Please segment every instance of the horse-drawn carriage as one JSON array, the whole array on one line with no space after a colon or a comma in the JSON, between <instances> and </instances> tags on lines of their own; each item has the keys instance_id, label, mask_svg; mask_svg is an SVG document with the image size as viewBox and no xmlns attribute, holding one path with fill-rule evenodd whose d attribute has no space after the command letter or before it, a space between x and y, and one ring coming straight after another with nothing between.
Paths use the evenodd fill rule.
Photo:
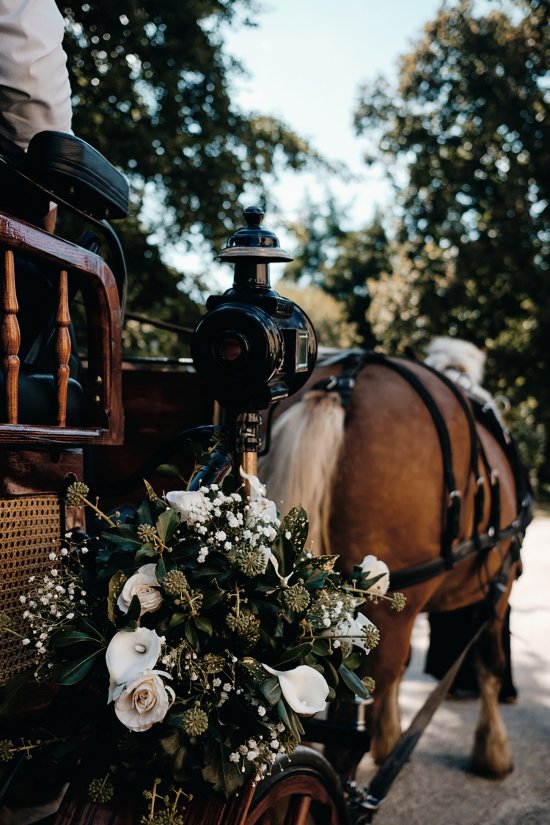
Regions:
<instances>
[{"instance_id":1,"label":"horse-drawn carriage","mask_svg":"<svg viewBox=\"0 0 550 825\"><path fill-rule=\"evenodd\" d=\"M525 526L528 501L508 443L482 411L476 421L471 406L451 384L419 364L370 353L352 353L321 365L312 375L316 347L311 326L301 311L270 289L267 263L286 259L273 235L259 227L261 215L252 209L247 227L234 235L221 258L237 264L233 288L212 302L194 341L195 360L210 391L206 393L189 363L124 362L121 353L125 271L116 246L112 270L97 254L56 237L7 214L0 214L0 244L3 280L1 336L3 376L0 439L2 529L0 543L4 577L0 611L17 628L25 606L20 600L30 577L46 573L67 532L87 530L83 508L66 505L64 497L69 482L82 478L114 508L124 500L135 503L142 463L162 463L163 441L181 451L192 427L212 422L212 396L223 403L232 446L204 471L213 479L227 471L229 453L252 476L260 439L258 411L299 390L298 398L275 423L271 462L282 466L266 467L270 493L279 502L286 497L280 482L292 478L304 505L313 491L309 514L332 551L339 553L348 571L368 552L385 559L408 596L407 608L389 623L381 610L375 617L393 652L382 646L369 657L380 697L369 707L375 756L384 760L400 738L395 693L406 662L413 619L421 609L447 610L475 602L491 590L509 592L517 563L516 548ZM282 757L267 778L247 785L229 800L197 798L186 809L185 822L298 825L368 821L380 790L388 786L396 770L392 758L373 795L343 789L340 776L351 775L360 755L368 748L368 735L349 729L350 749L336 748L345 729L312 723L305 733L311 740L332 742L329 761L314 750L298 748L292 758ZM75 209L102 229L106 215L123 216L127 194L124 181L103 158L77 139L45 134L32 141L24 170L1 164L2 179ZM483 626L482 711L473 760L480 771L502 776L511 766L497 705L502 604ZM75 777L51 823L138 822L139 813L127 801L122 809L85 800L83 787ZM0 681L22 672L30 661L18 635L4 634ZM8 715L13 729L20 717L40 713L50 698L32 692ZM5 767L2 794L16 786L21 759ZM82 315L76 334L71 321L71 303ZM112 482L123 475L133 480L118 486ZM409 753L416 731L402 747Z\"/></svg>"}]
</instances>

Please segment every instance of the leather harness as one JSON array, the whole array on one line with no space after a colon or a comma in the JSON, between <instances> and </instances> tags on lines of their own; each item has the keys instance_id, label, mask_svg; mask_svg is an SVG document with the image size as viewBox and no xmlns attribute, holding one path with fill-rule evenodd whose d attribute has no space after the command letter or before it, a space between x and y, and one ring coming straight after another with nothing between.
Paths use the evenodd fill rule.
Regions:
<instances>
[{"instance_id":1,"label":"leather harness","mask_svg":"<svg viewBox=\"0 0 550 825\"><path fill-rule=\"evenodd\" d=\"M493 411L471 398L466 399L465 395L448 377L419 361L413 362L437 377L453 394L464 413L470 434L470 469L476 482L473 529L470 538L456 544L460 529L461 493L456 487L453 465L452 445L445 420L434 398L420 378L410 367L411 358L389 356L378 352L358 350L351 350L331 357L321 362L322 366L334 365L343 366L340 373L318 381L311 389L337 393L348 417L352 394L358 373L368 364L377 364L396 373L411 386L426 407L436 430L441 452L445 490L441 538L441 555L437 558L403 569L391 572L392 590L400 590L423 582L453 568L455 564L475 554L485 553L502 541L513 539L513 552L517 559L526 528L532 517L532 494L527 474L520 461L516 447L508 431L503 429ZM504 528L500 528L500 488L498 472L491 467L476 428L476 420L483 424L493 435L505 453L514 477L518 510L516 518ZM480 534L479 530L484 510L484 488L480 468L480 460L487 475L491 500L487 533Z\"/></svg>"}]
</instances>

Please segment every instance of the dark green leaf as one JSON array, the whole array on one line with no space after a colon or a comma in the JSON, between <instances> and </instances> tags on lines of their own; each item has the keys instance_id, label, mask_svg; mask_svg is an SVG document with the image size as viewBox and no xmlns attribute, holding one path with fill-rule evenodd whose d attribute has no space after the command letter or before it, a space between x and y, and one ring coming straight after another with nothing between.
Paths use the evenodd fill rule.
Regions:
<instances>
[{"instance_id":1,"label":"dark green leaf","mask_svg":"<svg viewBox=\"0 0 550 825\"><path fill-rule=\"evenodd\" d=\"M175 510L169 509L160 514L156 521L156 528L161 539L167 545L180 525L180 520Z\"/></svg>"},{"instance_id":2,"label":"dark green leaf","mask_svg":"<svg viewBox=\"0 0 550 825\"><path fill-rule=\"evenodd\" d=\"M76 628L66 628L57 632L52 639L53 646L57 648L67 647L79 643L90 643L98 644L98 636L92 636L85 632L77 630Z\"/></svg>"},{"instance_id":3,"label":"dark green leaf","mask_svg":"<svg viewBox=\"0 0 550 825\"><path fill-rule=\"evenodd\" d=\"M275 677L271 677L265 681L260 685L260 689L270 705L276 705L281 697L281 690L279 680Z\"/></svg>"},{"instance_id":4,"label":"dark green leaf","mask_svg":"<svg viewBox=\"0 0 550 825\"><path fill-rule=\"evenodd\" d=\"M96 659L102 651L97 650L85 657L70 663L53 669L51 673L51 679L56 683L62 685L73 685L79 682L89 673L93 666Z\"/></svg>"},{"instance_id":5,"label":"dark green leaf","mask_svg":"<svg viewBox=\"0 0 550 825\"><path fill-rule=\"evenodd\" d=\"M187 640L194 648L198 648L198 638L196 629L195 624L193 620L188 620L185 625L184 632L185 636Z\"/></svg>"},{"instance_id":6,"label":"dark green leaf","mask_svg":"<svg viewBox=\"0 0 550 825\"><path fill-rule=\"evenodd\" d=\"M137 595L134 595L131 601L125 618L128 623L138 621L141 615L141 603Z\"/></svg>"},{"instance_id":7,"label":"dark green leaf","mask_svg":"<svg viewBox=\"0 0 550 825\"><path fill-rule=\"evenodd\" d=\"M155 471L155 474L168 478L182 480L183 482L183 477L180 472L178 468L174 465L165 463L158 466Z\"/></svg>"},{"instance_id":8,"label":"dark green leaf","mask_svg":"<svg viewBox=\"0 0 550 825\"><path fill-rule=\"evenodd\" d=\"M369 692L359 677L354 672L349 670L343 664L338 668L338 672L342 680L349 689L356 695L362 698L366 699L370 697L370 693Z\"/></svg>"},{"instance_id":9,"label":"dark green leaf","mask_svg":"<svg viewBox=\"0 0 550 825\"><path fill-rule=\"evenodd\" d=\"M286 650L279 658L274 666L276 669L280 669L284 665L286 665L296 661L305 656L311 649L311 643L307 642Z\"/></svg>"},{"instance_id":10,"label":"dark green leaf","mask_svg":"<svg viewBox=\"0 0 550 825\"><path fill-rule=\"evenodd\" d=\"M207 617L201 616L197 616L194 621L197 628L205 633L211 637L213 630L211 621Z\"/></svg>"},{"instance_id":11,"label":"dark green leaf","mask_svg":"<svg viewBox=\"0 0 550 825\"><path fill-rule=\"evenodd\" d=\"M202 770L202 775L204 780L213 786L214 790L222 794L228 800L244 783L245 777L234 763L228 761L229 752L220 742L215 739L210 739L205 748L205 764Z\"/></svg>"}]
</instances>

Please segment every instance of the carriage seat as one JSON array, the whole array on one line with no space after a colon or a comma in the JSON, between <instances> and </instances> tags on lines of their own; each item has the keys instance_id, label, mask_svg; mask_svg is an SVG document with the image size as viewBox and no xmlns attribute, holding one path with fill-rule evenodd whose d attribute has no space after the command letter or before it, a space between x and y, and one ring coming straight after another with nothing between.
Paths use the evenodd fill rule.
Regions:
<instances>
[{"instance_id":1,"label":"carriage seat","mask_svg":"<svg viewBox=\"0 0 550 825\"><path fill-rule=\"evenodd\" d=\"M127 217L128 211L129 188L125 177L99 152L83 140L73 135L55 131L44 131L37 134L31 139L23 162L22 171L48 191L54 201L58 199L98 219L109 218L114 219Z\"/></svg>"}]
</instances>

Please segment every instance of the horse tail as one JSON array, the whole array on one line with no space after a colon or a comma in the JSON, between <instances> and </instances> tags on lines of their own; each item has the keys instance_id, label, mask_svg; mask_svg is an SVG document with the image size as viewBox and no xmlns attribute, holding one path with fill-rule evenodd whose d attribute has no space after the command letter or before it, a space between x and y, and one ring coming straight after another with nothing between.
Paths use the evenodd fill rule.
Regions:
<instances>
[{"instance_id":1,"label":"horse tail","mask_svg":"<svg viewBox=\"0 0 550 825\"><path fill-rule=\"evenodd\" d=\"M324 391L311 391L304 396L300 402L289 407L273 425L270 453L261 460L260 467L263 482L267 483L267 494L277 505L281 513L286 514L290 508L302 504L310 520L308 546L315 555L330 552L328 533L330 510L330 497L344 435L344 424L345 412L336 393L328 393Z\"/></svg>"}]
</instances>

